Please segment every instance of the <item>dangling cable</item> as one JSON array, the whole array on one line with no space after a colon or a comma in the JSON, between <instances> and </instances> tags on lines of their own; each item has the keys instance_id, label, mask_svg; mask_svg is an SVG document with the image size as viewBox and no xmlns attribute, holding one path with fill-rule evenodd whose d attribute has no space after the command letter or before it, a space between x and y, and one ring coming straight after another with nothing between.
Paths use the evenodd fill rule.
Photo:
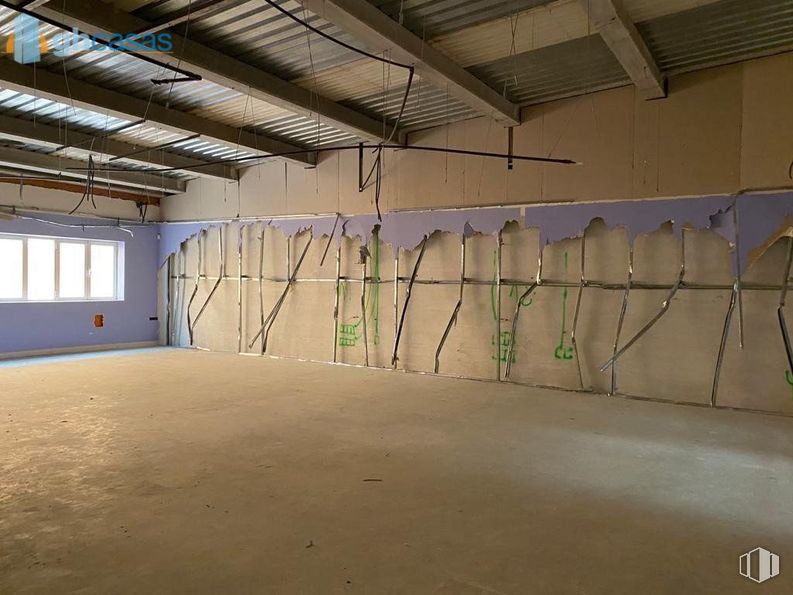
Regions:
<instances>
[{"instance_id":1,"label":"dangling cable","mask_svg":"<svg viewBox=\"0 0 793 595\"><path fill-rule=\"evenodd\" d=\"M382 151L385 145L391 142L403 116L410 91L414 74L414 66L385 58L355 47L332 36L309 24L306 19L302 19L293 14L272 0L265 0L266 3L278 11L307 29L334 43L351 51L386 64L408 69L408 77L407 84L399 112L388 136L374 149L375 157L372 166L359 191L364 190L374 173L376 174L375 193L375 204L379 221L382 221L379 205L381 183L379 179L382 173ZM385 115L385 104L383 110Z\"/></svg>"}]
</instances>

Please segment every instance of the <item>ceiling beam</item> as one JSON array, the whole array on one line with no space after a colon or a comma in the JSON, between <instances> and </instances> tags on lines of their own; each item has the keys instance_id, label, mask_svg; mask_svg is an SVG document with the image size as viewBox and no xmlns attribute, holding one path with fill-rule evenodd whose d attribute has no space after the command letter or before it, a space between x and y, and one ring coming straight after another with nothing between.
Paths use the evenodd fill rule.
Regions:
<instances>
[{"instance_id":1,"label":"ceiling beam","mask_svg":"<svg viewBox=\"0 0 793 595\"><path fill-rule=\"evenodd\" d=\"M583 9L588 12L589 20L593 27L601 36L625 70L639 91L645 99L656 99L666 97L666 80L654 60L646 44L624 8L622 0L578 0Z\"/></svg>"},{"instance_id":2,"label":"ceiling beam","mask_svg":"<svg viewBox=\"0 0 793 595\"><path fill-rule=\"evenodd\" d=\"M0 147L0 164L9 167L31 171L60 174L65 178L85 179L88 172L79 170L87 168L87 162L8 147ZM95 180L115 185L119 185L145 189L154 192L168 194L185 192L185 182L151 173L124 171L107 171L98 167L93 174Z\"/></svg>"},{"instance_id":3,"label":"ceiling beam","mask_svg":"<svg viewBox=\"0 0 793 595\"><path fill-rule=\"evenodd\" d=\"M62 72L53 73L40 68L19 64L9 59L0 59L0 81L5 81L5 86L22 92L75 106L128 120L145 120L166 129L183 134L200 134L204 138L232 148L238 147L255 152L276 153L302 150L299 147L171 108L69 77L68 82ZM292 156L288 158L304 165L314 165L314 154L308 152Z\"/></svg>"},{"instance_id":4,"label":"ceiling beam","mask_svg":"<svg viewBox=\"0 0 793 595\"><path fill-rule=\"evenodd\" d=\"M181 9L168 14L167 16L146 26L141 30L136 32L141 35L156 33L171 28L186 21L199 19L210 15L224 9L225 5L231 5L237 2L237 0L206 0L202 3L198 3L195 5L189 4Z\"/></svg>"},{"instance_id":5,"label":"ceiling beam","mask_svg":"<svg viewBox=\"0 0 793 595\"><path fill-rule=\"evenodd\" d=\"M207 161L192 158L159 149L149 149L103 136L98 138L93 135L4 115L0 115L0 134L16 138L23 141L28 140L56 147L65 147L104 157L122 157L129 154L124 159L152 167L171 168L183 168L191 174L236 181L237 177L235 170L227 165L211 163ZM189 167L201 165L193 170Z\"/></svg>"},{"instance_id":6,"label":"ceiling beam","mask_svg":"<svg viewBox=\"0 0 793 595\"><path fill-rule=\"evenodd\" d=\"M32 186L44 188L60 190L71 193L82 194L85 189L85 184L76 182L69 182L57 179L39 179L22 176L18 177L12 174L17 172L8 173L9 172L0 172L0 184L12 184L20 186ZM137 203L158 206L160 203L160 197L156 195L149 195L110 188L101 185L94 188L94 196L105 196L110 198L133 201Z\"/></svg>"},{"instance_id":7,"label":"ceiling beam","mask_svg":"<svg viewBox=\"0 0 793 595\"><path fill-rule=\"evenodd\" d=\"M381 52L388 51L393 60L414 65L416 73L442 90L448 89L450 95L480 112L507 126L520 125L520 108L514 104L435 48L428 44L382 12L366 0L304 0L307 9L344 30L367 46L372 51Z\"/></svg>"},{"instance_id":8,"label":"ceiling beam","mask_svg":"<svg viewBox=\"0 0 793 595\"><path fill-rule=\"evenodd\" d=\"M383 126L382 122L316 94L309 89L301 87L209 47L172 33L173 53L147 52L148 56L178 65L183 69L199 75L206 80L267 102L307 118L311 118L319 114L326 124L371 141L382 140ZM158 30L161 23L152 23L120 10L103 2L51 2L36 9L36 13L70 27L75 27L89 34L106 34ZM179 21L180 14L174 20Z\"/></svg>"}]
</instances>

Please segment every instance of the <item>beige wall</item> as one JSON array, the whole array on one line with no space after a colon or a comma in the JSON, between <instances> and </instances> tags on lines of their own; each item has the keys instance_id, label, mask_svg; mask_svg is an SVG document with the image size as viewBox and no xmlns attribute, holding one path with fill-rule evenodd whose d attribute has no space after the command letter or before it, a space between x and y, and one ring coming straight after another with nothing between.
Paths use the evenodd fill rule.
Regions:
<instances>
[{"instance_id":1,"label":"beige wall","mask_svg":"<svg viewBox=\"0 0 793 595\"><path fill-rule=\"evenodd\" d=\"M788 169L793 156L793 110L789 109L793 88L793 53L786 54L674 77L669 82L669 98L648 102L638 98L631 86L527 108L522 125L514 130L515 154L570 158L583 162L583 166L539 165L518 161L510 172L502 160L407 151L386 153L381 204L384 210L441 206L468 206L547 201L599 200L732 193L745 189L791 186ZM317 169L306 169L277 160L244 170L240 184L202 179L189 183L187 193L164 199L162 212L166 220L262 215L340 212L344 214L373 213L373 189L357 192L357 151L321 155ZM507 130L481 118L411 134L409 143L503 152L507 149Z\"/></svg>"},{"instance_id":2,"label":"beige wall","mask_svg":"<svg viewBox=\"0 0 793 595\"><path fill-rule=\"evenodd\" d=\"M44 188L26 185L6 184L0 184L0 205L7 206L13 206L25 209L62 212L66 213L72 210L80 200L81 194L54 189ZM139 219L138 209L133 201L116 199L100 196L96 196L94 200L96 204L96 210L90 202L85 200L74 216L96 216L115 217L127 219ZM161 215L159 207L149 206L147 213L147 220L157 221Z\"/></svg>"},{"instance_id":3,"label":"beige wall","mask_svg":"<svg viewBox=\"0 0 793 595\"><path fill-rule=\"evenodd\" d=\"M581 295L576 352L571 341L578 295L581 239L569 239L547 246L543 254L543 279L569 282L571 287L540 286L520 310L515 336L511 380L529 384L608 393L611 375L598 369L611 355L624 290L586 287ZM671 401L708 404L730 289L680 289L666 315L618 361L617 389L620 393ZM263 280L259 297L260 239L264 230L263 275L283 279L287 276L287 248L293 266L310 237L307 232L287 240L280 231L259 223L243 226L242 272L244 276L241 311L238 302L238 223L223 225L226 274L195 326L194 346L237 353L239 316L242 312L242 353L261 354L261 340L254 337L286 286L282 280ZM775 318L779 291L746 289L743 294L746 335L744 349L739 349L736 310L724 360L718 401L720 405L793 414L793 386L787 382L785 353ZM332 362L334 341L335 247L320 267L327 237L313 239L294 288L290 291L269 335L267 354ZM399 369L433 373L435 352L459 295L460 236L437 232L430 237L417 278L421 281L449 280L451 284L421 284L414 286L399 346ZM496 378L494 288L483 283L465 286L462 307L441 355L440 373L491 380ZM370 241L369 278L379 273L382 284L367 283L367 329L370 366L391 368L395 323L392 247ZM361 301L362 265L358 263L358 238L343 238L341 275L354 280L340 283L337 361L361 365L365 364ZM511 332L518 297L536 276L538 233L509 225L503 233L502 275L526 284L502 286L500 328L502 334ZM627 275L627 237L624 229L609 229L597 219L586 230L585 276L592 282L623 284ZM686 282L729 287L732 282L728 242L712 231L686 231ZM682 244L666 226L651 234L638 237L634 245L634 282L671 284L677 276ZM187 307L196 285L197 241L194 237L184 244L174 269L182 276L171 281L173 343L188 346ZM632 289L620 343L624 343L657 313L669 289ZM495 236L477 235L466 241L466 278L492 282L495 274ZM208 297L219 273L218 228L212 228L203 242L202 274L190 310L193 321ZM774 245L747 274L745 283L779 285L786 250L783 240ZM419 250L400 251L399 276L409 278ZM407 283L402 281L397 292L400 315L406 298ZM504 378L507 348L500 353Z\"/></svg>"},{"instance_id":4,"label":"beige wall","mask_svg":"<svg viewBox=\"0 0 793 595\"><path fill-rule=\"evenodd\" d=\"M584 165L569 167L517 163L510 172L503 161L407 151L386 156L382 209L394 209L616 199L730 193L745 189L789 187L788 168L793 157L793 53L672 78L669 98L649 103L637 98L629 87L530 108L515 135L515 153L577 159ZM513 381L603 392L609 390L610 374L598 369L611 356L623 291L616 289L583 289L577 330L578 352L568 359L554 357L560 342L569 350L578 290L581 239L568 239L545 248L543 278L573 282L572 288L540 287L521 311L514 346ZM357 153L351 151L324 155L316 169L306 170L276 161L245 170L239 185L203 180L191 183L186 194L166 199L161 210L166 219L175 220L339 212L344 214L373 213L373 191L357 192ZM618 361L618 389L625 394L701 404L709 403L716 357L731 291L727 289L682 290L676 295L667 314ZM743 295L746 336L743 350L738 347L736 312L725 352L719 404L793 414L793 386L785 380L786 360L776 321L777 291L747 289ZM326 361L332 360L335 257L318 264L327 238L315 238L296 285L273 326L267 353ZM463 306L441 357L441 373L493 380L497 372L491 286L474 284L465 287ZM456 284L416 285L398 353L401 369L432 372L435 351L459 294ZM284 288L284 282L264 280L259 303L258 262L261 222L244 228L243 267L242 316L243 352L260 353L260 343L246 347ZM367 319L370 365L389 367L395 327L392 247L380 245L380 286L377 307L370 306ZM624 283L627 273L628 246L625 230L607 228L596 219L586 231L586 278L600 282ZM236 278L223 279L196 328L196 346L237 352L238 311ZM722 237L706 230L686 233L686 282L731 286L731 249ZM635 241L635 282L672 284L678 270L682 245L666 226ZM504 152L507 141L506 130L479 119L410 135L413 143ZM510 226L504 231L503 277L530 281L536 273L538 232ZM460 236L437 233L430 238L419 280L459 279ZM187 345L186 306L196 281L196 238L183 244L178 271L185 277L171 284L178 344ZM668 290L636 289L631 292L620 345L656 314ZM308 239L307 233L288 240L274 229L265 230L264 276L286 276L287 245L294 257ZM467 278L493 280L495 236L475 236L467 242ZM780 284L786 246L780 240L746 274L746 283ZM360 283L348 282L340 288L340 324L355 325L361 335ZM510 331L521 286L502 289L500 330ZM361 278L357 239L343 239L342 275ZM364 353L360 335L354 345L337 345L338 361L363 364ZM227 274L236 277L236 223L226 227ZM218 275L214 229L206 242L205 273ZM209 295L214 279L201 279L191 311L194 315ZM400 252L400 275L408 276L418 254L416 250ZM400 306L405 302L405 282L397 291Z\"/></svg>"}]
</instances>

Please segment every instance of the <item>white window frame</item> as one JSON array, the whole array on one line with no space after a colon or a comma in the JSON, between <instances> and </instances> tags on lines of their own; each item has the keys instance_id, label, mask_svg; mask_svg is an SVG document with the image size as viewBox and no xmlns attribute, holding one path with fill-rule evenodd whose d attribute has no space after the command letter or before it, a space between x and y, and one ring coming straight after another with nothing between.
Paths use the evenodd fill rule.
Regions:
<instances>
[{"instance_id":1,"label":"white window frame","mask_svg":"<svg viewBox=\"0 0 793 595\"><path fill-rule=\"evenodd\" d=\"M4 239L23 240L22 260L23 294L22 298L0 298L0 303L43 303L66 302L101 302L124 301L124 242L116 241L55 236L28 234L18 234L1 232L0 238ZM54 299L40 300L28 299L28 239L42 239L53 240L55 244L54 258L55 294ZM61 242L84 245L85 261L84 297L74 298L63 298L59 296L60 290L60 246ZM114 289L113 297L90 297L91 264L91 245L105 245L114 247L115 261Z\"/></svg>"}]
</instances>

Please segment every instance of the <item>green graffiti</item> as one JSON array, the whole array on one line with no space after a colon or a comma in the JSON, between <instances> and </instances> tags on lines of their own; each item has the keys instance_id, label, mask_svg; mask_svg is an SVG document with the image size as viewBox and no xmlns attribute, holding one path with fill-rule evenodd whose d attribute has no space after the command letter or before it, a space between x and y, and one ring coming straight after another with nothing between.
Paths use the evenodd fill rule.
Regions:
<instances>
[{"instance_id":1,"label":"green graffiti","mask_svg":"<svg viewBox=\"0 0 793 595\"><path fill-rule=\"evenodd\" d=\"M513 343L513 337L511 331L502 331L500 337L498 348L493 350L499 352L499 361L506 363ZM511 360L514 364L516 359L514 349L512 353ZM491 337L491 344L495 347L495 338L493 334ZM495 354L492 354L490 359L495 360L496 358Z\"/></svg>"},{"instance_id":2,"label":"green graffiti","mask_svg":"<svg viewBox=\"0 0 793 595\"><path fill-rule=\"evenodd\" d=\"M566 286L563 290L562 299L562 315L560 335L560 342L556 347L554 353L554 358L562 360L573 360L573 347L565 347L565 337L567 333L566 328L566 308L568 296L568 289ZM568 253L564 252L564 263L565 273L567 273L568 265Z\"/></svg>"},{"instance_id":3,"label":"green graffiti","mask_svg":"<svg viewBox=\"0 0 793 595\"><path fill-rule=\"evenodd\" d=\"M343 347L351 347L355 345L359 337L356 335L357 324L343 324L345 323L339 325L339 345Z\"/></svg>"},{"instance_id":4,"label":"green graffiti","mask_svg":"<svg viewBox=\"0 0 793 595\"><path fill-rule=\"evenodd\" d=\"M380 339L379 311L380 275L380 244L379 239L375 233L374 238L374 253L372 257L372 272L371 277L377 282L368 285L365 308L367 315L367 320L371 322L373 330L373 345L379 345ZM363 335L362 322L362 316L353 317L356 322L344 322L339 324L339 331L338 346L343 347L354 347ZM346 282L342 282L339 286L341 299L346 298L347 292Z\"/></svg>"},{"instance_id":5,"label":"green graffiti","mask_svg":"<svg viewBox=\"0 0 793 595\"><path fill-rule=\"evenodd\" d=\"M791 386L792 392L793 390L793 377L791 374L790 370L786 370L785 372L785 376L786 382Z\"/></svg>"},{"instance_id":6,"label":"green graffiti","mask_svg":"<svg viewBox=\"0 0 793 595\"><path fill-rule=\"evenodd\" d=\"M502 331L500 337L498 350L493 350L499 352L499 359L503 362L507 361L509 351L512 350L511 361L515 364L516 357L514 349L511 349L513 342L513 337L511 331ZM514 299L517 307L519 299L519 307L526 307L532 304L533 298L531 295L521 300L520 297L530 285L514 285L510 288L509 297ZM496 301L497 303L497 251L493 250L493 264L494 268L493 281L491 285L491 308L493 320L498 320ZM491 345L496 346L495 334L491 334ZM491 356L492 361L496 359L495 352Z\"/></svg>"}]
</instances>

